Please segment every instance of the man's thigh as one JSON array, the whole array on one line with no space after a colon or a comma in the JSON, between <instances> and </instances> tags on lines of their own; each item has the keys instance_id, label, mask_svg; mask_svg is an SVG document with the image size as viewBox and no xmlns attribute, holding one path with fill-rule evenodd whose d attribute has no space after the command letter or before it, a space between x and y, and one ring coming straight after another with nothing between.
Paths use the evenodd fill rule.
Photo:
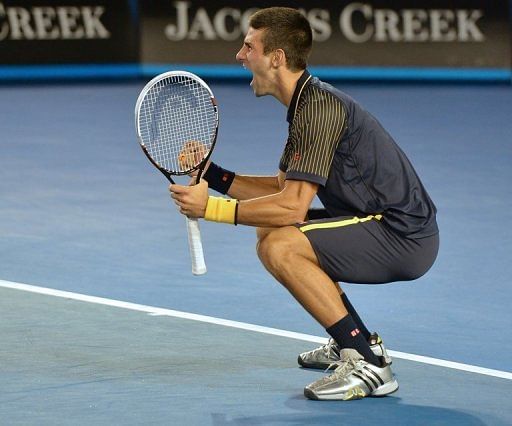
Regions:
<instances>
[{"instance_id":1,"label":"man's thigh","mask_svg":"<svg viewBox=\"0 0 512 426\"><path fill-rule=\"evenodd\" d=\"M297 225L298 229L303 232L310 242L322 268L333 280L351 283L384 283L409 280L417 278L425 273L433 263L436 257L438 248L438 235L418 240L408 239L398 235L372 216L364 218L351 217L331 218L316 220Z\"/></svg>"}]
</instances>

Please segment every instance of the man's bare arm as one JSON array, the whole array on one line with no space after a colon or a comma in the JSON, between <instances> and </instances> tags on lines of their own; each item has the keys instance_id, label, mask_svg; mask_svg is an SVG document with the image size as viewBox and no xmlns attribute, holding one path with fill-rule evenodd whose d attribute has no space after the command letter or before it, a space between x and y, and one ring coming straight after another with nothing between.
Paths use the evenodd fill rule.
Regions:
<instances>
[{"instance_id":1,"label":"man's bare arm","mask_svg":"<svg viewBox=\"0 0 512 426\"><path fill-rule=\"evenodd\" d=\"M257 198L277 193L280 189L278 176L256 176L236 175L229 189L228 194L230 197L242 200Z\"/></svg>"}]
</instances>

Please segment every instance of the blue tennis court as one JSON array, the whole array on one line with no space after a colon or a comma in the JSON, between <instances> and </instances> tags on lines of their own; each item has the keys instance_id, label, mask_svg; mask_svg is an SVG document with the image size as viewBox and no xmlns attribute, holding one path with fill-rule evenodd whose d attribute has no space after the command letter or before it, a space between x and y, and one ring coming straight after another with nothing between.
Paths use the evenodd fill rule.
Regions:
<instances>
[{"instance_id":1,"label":"blue tennis court","mask_svg":"<svg viewBox=\"0 0 512 426\"><path fill-rule=\"evenodd\" d=\"M400 390L390 397L349 402L318 402L305 399L302 388L324 373L297 367L297 354L324 341L325 333L258 263L254 228L201 222L208 273L200 278L191 275L184 218L176 210L167 190L167 180L148 163L136 140L133 115L135 100L145 81L109 83L0 85L1 169L0 364L0 425L104 424L241 425L391 424L512 425L512 368L511 264L512 234L507 215L512 209L512 86L495 84L334 84L357 99L383 123L411 159L438 208L441 242L439 258L429 273L417 281L378 286L346 285L345 290L371 330L378 330L391 350ZM247 83L211 82L220 107L220 132L213 159L224 166L247 174L275 174L287 131L286 110L272 98L255 99Z\"/></svg>"}]
</instances>

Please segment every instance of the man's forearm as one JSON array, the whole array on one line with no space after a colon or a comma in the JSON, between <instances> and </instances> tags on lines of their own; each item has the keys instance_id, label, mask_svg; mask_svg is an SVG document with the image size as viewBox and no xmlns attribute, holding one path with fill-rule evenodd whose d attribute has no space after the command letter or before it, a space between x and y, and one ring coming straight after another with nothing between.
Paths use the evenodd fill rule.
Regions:
<instances>
[{"instance_id":1,"label":"man's forearm","mask_svg":"<svg viewBox=\"0 0 512 426\"><path fill-rule=\"evenodd\" d=\"M279 184L277 176L252 176L236 175L229 189L228 194L231 197L240 200L246 200L274 194L280 191Z\"/></svg>"}]
</instances>

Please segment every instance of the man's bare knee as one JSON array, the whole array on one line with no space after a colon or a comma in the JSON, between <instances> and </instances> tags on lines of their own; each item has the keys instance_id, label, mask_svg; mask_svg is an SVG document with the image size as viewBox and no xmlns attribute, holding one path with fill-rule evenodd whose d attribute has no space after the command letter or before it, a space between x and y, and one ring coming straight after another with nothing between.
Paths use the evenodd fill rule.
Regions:
<instances>
[{"instance_id":1,"label":"man's bare knee","mask_svg":"<svg viewBox=\"0 0 512 426\"><path fill-rule=\"evenodd\" d=\"M281 228L258 228L257 236L258 235L257 253L261 261L266 265L270 259L279 256L286 239L285 234L281 230Z\"/></svg>"},{"instance_id":2,"label":"man's bare knee","mask_svg":"<svg viewBox=\"0 0 512 426\"><path fill-rule=\"evenodd\" d=\"M267 231L264 235L263 239L259 239L257 249L258 256L264 265L268 268L273 268L288 264L293 256L298 256L309 259L317 263L316 256L307 238L295 227L290 226L279 228L263 228Z\"/></svg>"}]
</instances>

